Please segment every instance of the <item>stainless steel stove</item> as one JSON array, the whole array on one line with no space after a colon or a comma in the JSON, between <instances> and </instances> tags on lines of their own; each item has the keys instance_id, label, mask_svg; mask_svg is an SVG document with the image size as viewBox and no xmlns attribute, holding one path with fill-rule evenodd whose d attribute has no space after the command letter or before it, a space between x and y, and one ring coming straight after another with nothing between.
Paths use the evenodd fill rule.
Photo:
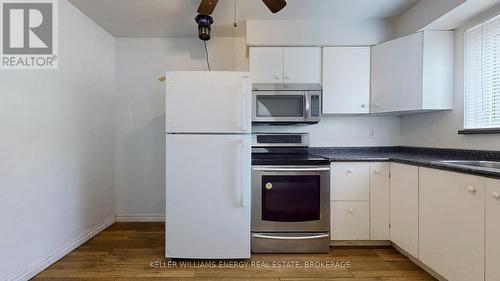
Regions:
<instances>
[{"instance_id":1,"label":"stainless steel stove","mask_svg":"<svg viewBox=\"0 0 500 281\"><path fill-rule=\"evenodd\" d=\"M328 253L330 237L329 231L330 219L330 164L328 159L308 154L308 134L255 134L253 139L252 160L252 252L257 253Z\"/></svg>"}]
</instances>

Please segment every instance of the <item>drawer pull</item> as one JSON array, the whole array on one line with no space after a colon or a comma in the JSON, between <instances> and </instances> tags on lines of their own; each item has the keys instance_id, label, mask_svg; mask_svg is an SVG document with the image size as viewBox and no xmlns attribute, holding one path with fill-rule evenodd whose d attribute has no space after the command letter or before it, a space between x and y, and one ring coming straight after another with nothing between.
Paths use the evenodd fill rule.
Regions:
<instances>
[{"instance_id":1,"label":"drawer pull","mask_svg":"<svg viewBox=\"0 0 500 281\"><path fill-rule=\"evenodd\" d=\"M476 192L476 190L473 186L469 186L468 185L467 190L472 193Z\"/></svg>"},{"instance_id":2,"label":"drawer pull","mask_svg":"<svg viewBox=\"0 0 500 281\"><path fill-rule=\"evenodd\" d=\"M378 170L374 170L375 175L376 174L380 174L380 171Z\"/></svg>"},{"instance_id":3,"label":"drawer pull","mask_svg":"<svg viewBox=\"0 0 500 281\"><path fill-rule=\"evenodd\" d=\"M354 211L352 208L347 210L349 213L353 213Z\"/></svg>"},{"instance_id":4,"label":"drawer pull","mask_svg":"<svg viewBox=\"0 0 500 281\"><path fill-rule=\"evenodd\" d=\"M500 199L500 193L498 192L492 192L491 196L492 194L492 198L493 197L496 199Z\"/></svg>"},{"instance_id":5,"label":"drawer pull","mask_svg":"<svg viewBox=\"0 0 500 281\"><path fill-rule=\"evenodd\" d=\"M349 174L353 173L353 170L349 169L347 171L348 175Z\"/></svg>"}]
</instances>

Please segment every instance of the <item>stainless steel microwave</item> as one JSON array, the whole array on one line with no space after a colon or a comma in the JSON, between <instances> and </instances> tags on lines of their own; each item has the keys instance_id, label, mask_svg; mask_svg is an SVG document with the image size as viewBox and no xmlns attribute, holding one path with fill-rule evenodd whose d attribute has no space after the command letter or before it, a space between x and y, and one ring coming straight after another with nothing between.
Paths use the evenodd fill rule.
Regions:
<instances>
[{"instance_id":1,"label":"stainless steel microwave","mask_svg":"<svg viewBox=\"0 0 500 281\"><path fill-rule=\"evenodd\" d=\"M321 118L321 86L318 84L295 84L291 85L281 84L253 84L253 93L252 106L253 110L252 121L255 124L311 124L318 123Z\"/></svg>"}]
</instances>

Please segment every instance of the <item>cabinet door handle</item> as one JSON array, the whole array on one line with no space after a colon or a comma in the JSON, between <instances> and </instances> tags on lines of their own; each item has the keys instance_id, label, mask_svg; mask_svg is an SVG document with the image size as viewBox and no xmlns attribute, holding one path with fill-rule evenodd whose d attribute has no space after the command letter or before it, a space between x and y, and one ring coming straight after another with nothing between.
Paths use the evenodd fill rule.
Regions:
<instances>
[{"instance_id":1,"label":"cabinet door handle","mask_svg":"<svg viewBox=\"0 0 500 281\"><path fill-rule=\"evenodd\" d=\"M274 76L275 81L276 80L280 80L280 77L278 76Z\"/></svg>"},{"instance_id":2,"label":"cabinet door handle","mask_svg":"<svg viewBox=\"0 0 500 281\"><path fill-rule=\"evenodd\" d=\"M285 76L284 79L286 80L290 80L289 76Z\"/></svg>"},{"instance_id":3,"label":"cabinet door handle","mask_svg":"<svg viewBox=\"0 0 500 281\"><path fill-rule=\"evenodd\" d=\"M353 173L353 170L349 169L345 172L347 172L349 174Z\"/></svg>"},{"instance_id":4,"label":"cabinet door handle","mask_svg":"<svg viewBox=\"0 0 500 281\"><path fill-rule=\"evenodd\" d=\"M469 186L468 185L467 190L472 193L476 192L476 190L473 186Z\"/></svg>"},{"instance_id":5,"label":"cabinet door handle","mask_svg":"<svg viewBox=\"0 0 500 281\"><path fill-rule=\"evenodd\" d=\"M367 106L364 104L362 104L361 107L364 108Z\"/></svg>"},{"instance_id":6,"label":"cabinet door handle","mask_svg":"<svg viewBox=\"0 0 500 281\"><path fill-rule=\"evenodd\" d=\"M375 175L376 174L380 174L380 171L378 170L374 170Z\"/></svg>"},{"instance_id":7,"label":"cabinet door handle","mask_svg":"<svg viewBox=\"0 0 500 281\"><path fill-rule=\"evenodd\" d=\"M492 192L492 194L491 194L493 198L498 199L500 199L500 193L498 192Z\"/></svg>"},{"instance_id":8,"label":"cabinet door handle","mask_svg":"<svg viewBox=\"0 0 500 281\"><path fill-rule=\"evenodd\" d=\"M375 103L374 106L376 108L378 108L382 105L379 103Z\"/></svg>"},{"instance_id":9,"label":"cabinet door handle","mask_svg":"<svg viewBox=\"0 0 500 281\"><path fill-rule=\"evenodd\" d=\"M352 208L347 210L349 213L353 213L354 211Z\"/></svg>"}]
</instances>

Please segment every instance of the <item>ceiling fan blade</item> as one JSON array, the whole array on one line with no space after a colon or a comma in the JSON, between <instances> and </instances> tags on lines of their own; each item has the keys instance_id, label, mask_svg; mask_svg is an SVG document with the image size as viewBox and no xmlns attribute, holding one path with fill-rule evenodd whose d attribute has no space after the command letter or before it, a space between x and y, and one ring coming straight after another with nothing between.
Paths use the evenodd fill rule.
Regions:
<instances>
[{"instance_id":1,"label":"ceiling fan blade","mask_svg":"<svg viewBox=\"0 0 500 281\"><path fill-rule=\"evenodd\" d=\"M272 13L276 13L283 9L287 4L285 0L263 0L263 1L267 7L271 10Z\"/></svg>"},{"instance_id":2,"label":"ceiling fan blade","mask_svg":"<svg viewBox=\"0 0 500 281\"><path fill-rule=\"evenodd\" d=\"M199 7L197 11L199 14L206 15L211 15L213 12L218 2L218 0L202 0Z\"/></svg>"}]
</instances>

